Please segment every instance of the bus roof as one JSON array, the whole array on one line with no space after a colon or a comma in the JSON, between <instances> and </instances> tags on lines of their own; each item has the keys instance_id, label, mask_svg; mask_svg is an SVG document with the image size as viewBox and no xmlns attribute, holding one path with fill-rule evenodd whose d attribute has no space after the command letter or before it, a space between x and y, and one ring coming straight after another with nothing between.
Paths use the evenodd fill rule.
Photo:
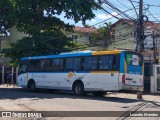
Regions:
<instances>
[{"instance_id":1,"label":"bus roof","mask_svg":"<svg viewBox=\"0 0 160 120\"><path fill-rule=\"evenodd\" d=\"M92 51L86 50L88 51L82 51L68 52L55 55L40 56L36 56L26 57L21 58L21 60L37 59L41 59L54 58L63 58L72 57L87 56L98 55L113 54L118 54L122 53L120 52L125 50L117 50L102 51Z\"/></svg>"}]
</instances>

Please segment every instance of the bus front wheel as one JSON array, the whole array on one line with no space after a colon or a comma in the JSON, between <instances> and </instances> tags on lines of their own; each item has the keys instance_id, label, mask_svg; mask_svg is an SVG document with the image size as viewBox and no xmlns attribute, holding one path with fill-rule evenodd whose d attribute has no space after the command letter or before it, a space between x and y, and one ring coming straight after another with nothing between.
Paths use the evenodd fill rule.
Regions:
<instances>
[{"instance_id":1,"label":"bus front wheel","mask_svg":"<svg viewBox=\"0 0 160 120\"><path fill-rule=\"evenodd\" d=\"M74 94L80 96L84 95L84 86L82 82L79 82L75 83L73 88Z\"/></svg>"}]
</instances>

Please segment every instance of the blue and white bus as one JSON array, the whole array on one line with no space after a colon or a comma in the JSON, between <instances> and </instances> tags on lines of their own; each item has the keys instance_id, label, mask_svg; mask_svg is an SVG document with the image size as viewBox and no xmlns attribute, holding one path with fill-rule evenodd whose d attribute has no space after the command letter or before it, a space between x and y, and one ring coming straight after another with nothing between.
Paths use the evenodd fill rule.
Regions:
<instances>
[{"instance_id":1,"label":"blue and white bus","mask_svg":"<svg viewBox=\"0 0 160 120\"><path fill-rule=\"evenodd\" d=\"M40 56L25 57L21 59L19 67L19 73L17 83L18 87L26 87L31 90L35 90L37 88L51 89L58 90L73 90L76 95L82 95L86 92L91 92L96 95L101 95L108 91L132 90L133 91L143 91L143 78L144 68L143 57L141 54L130 51L116 50L111 51L84 51L65 53L60 54L56 55Z\"/></svg>"}]
</instances>

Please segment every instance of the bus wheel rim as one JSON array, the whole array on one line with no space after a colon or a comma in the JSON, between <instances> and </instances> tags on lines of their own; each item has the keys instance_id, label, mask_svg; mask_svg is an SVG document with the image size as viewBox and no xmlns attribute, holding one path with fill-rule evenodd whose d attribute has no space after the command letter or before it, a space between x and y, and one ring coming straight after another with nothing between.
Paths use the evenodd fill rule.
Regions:
<instances>
[{"instance_id":1,"label":"bus wheel rim","mask_svg":"<svg viewBox=\"0 0 160 120\"><path fill-rule=\"evenodd\" d=\"M76 93L80 94L79 93L81 92L81 88L78 84L78 87L77 85L75 89Z\"/></svg>"}]
</instances>

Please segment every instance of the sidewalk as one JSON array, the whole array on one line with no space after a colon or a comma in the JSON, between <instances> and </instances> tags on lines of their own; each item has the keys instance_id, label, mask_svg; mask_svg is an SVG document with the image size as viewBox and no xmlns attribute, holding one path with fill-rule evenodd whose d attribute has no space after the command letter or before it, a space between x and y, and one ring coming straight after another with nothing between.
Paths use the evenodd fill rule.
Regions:
<instances>
[{"instance_id":1,"label":"sidewalk","mask_svg":"<svg viewBox=\"0 0 160 120\"><path fill-rule=\"evenodd\" d=\"M0 88L19 88L14 84L0 84Z\"/></svg>"},{"instance_id":2,"label":"sidewalk","mask_svg":"<svg viewBox=\"0 0 160 120\"><path fill-rule=\"evenodd\" d=\"M108 94L107 96L115 97L124 98L137 99L137 95L135 91L135 93L123 93L119 92L121 93L117 92L113 93L115 92ZM147 93L148 94L144 93L144 95L142 92L142 100L149 101L156 101L156 102L160 101L160 95L159 94L155 94Z\"/></svg>"}]
</instances>

